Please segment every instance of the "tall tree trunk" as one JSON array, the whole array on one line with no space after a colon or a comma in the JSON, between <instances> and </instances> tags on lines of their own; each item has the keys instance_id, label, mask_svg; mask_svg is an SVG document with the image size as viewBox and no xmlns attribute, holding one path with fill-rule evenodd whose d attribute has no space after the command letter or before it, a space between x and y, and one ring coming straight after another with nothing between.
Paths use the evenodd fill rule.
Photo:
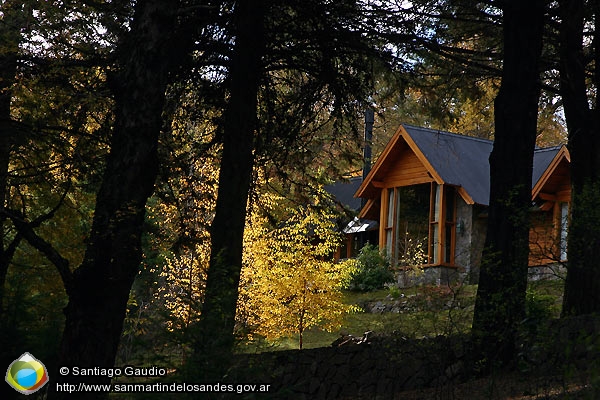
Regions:
<instances>
[{"instance_id":1,"label":"tall tree trunk","mask_svg":"<svg viewBox=\"0 0 600 400\"><path fill-rule=\"evenodd\" d=\"M2 44L0 48L0 209L7 206L9 164L11 151L16 138L15 127L11 117L11 107L12 87L16 78L17 63L21 38L21 30L25 21L22 5L16 1L6 1L1 8L3 15L0 27L0 40ZM9 266L15 251L20 235L17 239L6 237L6 216L0 214L0 333L4 322L3 313L4 288Z\"/></svg>"},{"instance_id":2,"label":"tall tree trunk","mask_svg":"<svg viewBox=\"0 0 600 400\"><path fill-rule=\"evenodd\" d=\"M539 74L539 61L542 45L544 2L539 0L531 1L512 0L502 2L504 15L504 58L501 88L495 101L495 142L490 158L490 200L487 232L473 322L473 336L479 358L488 368L494 364L508 364L514 359L516 334L520 323L524 317L527 277L529 241L529 210L531 203L531 188L533 157L535 145L538 104L540 91Z\"/></svg>"},{"instance_id":3,"label":"tall tree trunk","mask_svg":"<svg viewBox=\"0 0 600 400\"><path fill-rule=\"evenodd\" d=\"M159 133L162 127L162 114L168 76L172 65L183 57L178 44L173 41L176 28L175 4L167 0L139 0L135 6L135 13L130 32L118 48L120 68L115 81L116 116L110 151L101 186L97 195L95 213L89 242L83 262L74 272L67 290L69 301L65 310L66 320L58 361L58 366L89 368L97 367L106 368L113 367L124 320L129 293L141 261L141 237L147 199L153 191L158 169L157 146ZM108 383L111 378L91 376L77 377L60 375L56 370L52 375L55 380L76 383L83 380L87 383ZM78 394L78 398L100 398L106 394L87 392ZM52 385L50 398L69 397L63 392L56 392L56 385Z\"/></svg>"},{"instance_id":4,"label":"tall tree trunk","mask_svg":"<svg viewBox=\"0 0 600 400\"><path fill-rule=\"evenodd\" d=\"M562 315L580 315L600 311L600 238L600 167L600 119L598 115L600 96L596 96L596 110L591 109L588 100L586 82L585 59L583 45L585 2L581 0L563 1L558 2L562 19L560 29L560 58L561 90L569 136L569 149L571 157L571 174L572 188L571 219L569 227L567 275ZM598 91L600 76L598 62L600 62L600 38L598 21L600 8L595 0L596 31L594 40L595 74L595 86Z\"/></svg>"},{"instance_id":5,"label":"tall tree trunk","mask_svg":"<svg viewBox=\"0 0 600 400\"><path fill-rule=\"evenodd\" d=\"M249 2L241 1L235 4L234 21L236 27L235 46L230 65L230 97L224 117L224 137L215 214L211 230L211 254L203 305L194 346L194 363L206 379L220 379L220 375L227 366L234 341L234 326L242 261L243 239L248 197L252 179L254 160L254 140L257 123L257 97L262 75L263 34L264 14L262 1Z\"/></svg>"}]
</instances>

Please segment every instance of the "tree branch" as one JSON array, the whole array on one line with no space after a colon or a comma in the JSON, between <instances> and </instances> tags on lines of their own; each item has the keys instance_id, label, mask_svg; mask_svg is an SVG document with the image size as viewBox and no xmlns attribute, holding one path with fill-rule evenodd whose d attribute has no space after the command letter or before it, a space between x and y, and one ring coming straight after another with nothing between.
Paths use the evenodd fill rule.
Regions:
<instances>
[{"instance_id":1,"label":"tree branch","mask_svg":"<svg viewBox=\"0 0 600 400\"><path fill-rule=\"evenodd\" d=\"M68 188L62 195L60 200L54 208L47 213L39 216L31 222L26 221L22 214L17 211L4 208L0 208L0 214L9 218L17 230L17 235L9 248L14 252L21 238L24 238L28 243L39 251L51 262L55 265L60 275L67 293L69 293L72 282L72 272L70 271L68 259L64 258L52 245L33 230L38 227L44 222L52 218L63 203L68 192Z\"/></svg>"}]
</instances>

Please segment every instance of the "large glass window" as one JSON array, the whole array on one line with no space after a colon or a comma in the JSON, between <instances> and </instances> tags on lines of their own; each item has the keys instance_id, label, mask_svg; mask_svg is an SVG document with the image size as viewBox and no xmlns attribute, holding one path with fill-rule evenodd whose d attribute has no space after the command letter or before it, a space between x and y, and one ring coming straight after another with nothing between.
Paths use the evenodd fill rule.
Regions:
<instances>
[{"instance_id":1,"label":"large glass window","mask_svg":"<svg viewBox=\"0 0 600 400\"><path fill-rule=\"evenodd\" d=\"M454 260L455 212L455 192L454 188L434 183L423 184L387 189L384 209L386 213L385 217L384 236L386 251L394 265L402 266L428 264L438 264L442 263L453 264Z\"/></svg>"},{"instance_id":2,"label":"large glass window","mask_svg":"<svg viewBox=\"0 0 600 400\"><path fill-rule=\"evenodd\" d=\"M430 184L422 184L418 185L395 188L396 198L396 230L394 253L396 264L407 265L423 264L428 262L427 257L428 240L429 232L428 221L430 198Z\"/></svg>"}]
</instances>

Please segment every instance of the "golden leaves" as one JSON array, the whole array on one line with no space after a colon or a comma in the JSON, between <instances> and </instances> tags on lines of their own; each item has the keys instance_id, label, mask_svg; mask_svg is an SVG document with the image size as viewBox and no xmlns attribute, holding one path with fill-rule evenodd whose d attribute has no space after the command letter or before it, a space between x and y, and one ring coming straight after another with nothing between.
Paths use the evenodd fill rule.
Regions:
<instances>
[{"instance_id":1,"label":"golden leaves","mask_svg":"<svg viewBox=\"0 0 600 400\"><path fill-rule=\"evenodd\" d=\"M267 203L271 209L265 211L286 216L275 227L271 226L268 219L255 210L251 217L252 221L247 229L244 262L238 307L238 317L243 316L243 324L252 331L269 339L296 334L302 335L304 330L316 326L331 330L339 326L343 315L351 311L351 307L343 304L341 289L347 282L351 263L334 263L333 255L340 242L340 237L335 228L334 215L326 208L312 204L287 206L284 198L268 195Z\"/></svg>"}]
</instances>

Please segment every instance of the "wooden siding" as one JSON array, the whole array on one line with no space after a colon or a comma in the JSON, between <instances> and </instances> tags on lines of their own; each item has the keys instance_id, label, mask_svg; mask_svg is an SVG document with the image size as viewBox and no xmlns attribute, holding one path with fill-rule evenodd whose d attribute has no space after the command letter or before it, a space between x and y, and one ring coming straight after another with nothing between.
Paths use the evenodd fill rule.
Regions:
<instances>
[{"instance_id":1,"label":"wooden siding","mask_svg":"<svg viewBox=\"0 0 600 400\"><path fill-rule=\"evenodd\" d=\"M383 180L385 187L395 187L406 186L431 182L434 181L425 167L412 150L407 147L404 147L396 159L391 163L386 175Z\"/></svg>"},{"instance_id":2,"label":"wooden siding","mask_svg":"<svg viewBox=\"0 0 600 400\"><path fill-rule=\"evenodd\" d=\"M570 167L567 161L563 159L546 181L541 189L539 196L542 197L548 193L556 197L551 200L567 202L570 201L571 190Z\"/></svg>"},{"instance_id":3,"label":"wooden siding","mask_svg":"<svg viewBox=\"0 0 600 400\"><path fill-rule=\"evenodd\" d=\"M550 210L537 212L531 215L531 226L529 236L529 246L530 250L529 259L529 266L534 266L547 264L559 261L559 253L557 224L559 220L556 214L556 207Z\"/></svg>"}]
</instances>

